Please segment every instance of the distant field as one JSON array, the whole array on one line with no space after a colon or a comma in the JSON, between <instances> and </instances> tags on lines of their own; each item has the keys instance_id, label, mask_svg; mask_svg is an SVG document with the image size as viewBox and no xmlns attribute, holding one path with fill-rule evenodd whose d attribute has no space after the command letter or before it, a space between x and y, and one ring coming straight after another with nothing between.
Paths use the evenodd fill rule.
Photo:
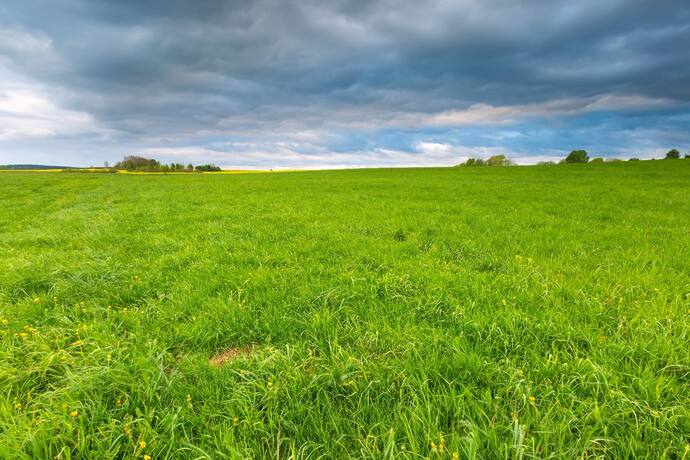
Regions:
<instances>
[{"instance_id":1,"label":"distant field","mask_svg":"<svg viewBox=\"0 0 690 460\"><path fill-rule=\"evenodd\" d=\"M0 172L0 458L412 458L690 458L690 160L664 161L534 167L367 170L251 174L151 175Z\"/></svg>"}]
</instances>

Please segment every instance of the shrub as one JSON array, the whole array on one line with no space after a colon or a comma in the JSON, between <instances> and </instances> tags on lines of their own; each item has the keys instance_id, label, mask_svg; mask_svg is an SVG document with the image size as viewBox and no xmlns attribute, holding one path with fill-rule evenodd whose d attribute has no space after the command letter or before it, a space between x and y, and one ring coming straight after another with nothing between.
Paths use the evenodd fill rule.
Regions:
<instances>
[{"instance_id":1,"label":"shrub","mask_svg":"<svg viewBox=\"0 0 690 460\"><path fill-rule=\"evenodd\" d=\"M628 160L629 161L640 161L639 158L635 157L633 157Z\"/></svg>"},{"instance_id":2,"label":"shrub","mask_svg":"<svg viewBox=\"0 0 690 460\"><path fill-rule=\"evenodd\" d=\"M565 163L588 163L589 159L587 152L584 150L572 150L568 155L565 159L564 158Z\"/></svg>"},{"instance_id":3,"label":"shrub","mask_svg":"<svg viewBox=\"0 0 690 460\"><path fill-rule=\"evenodd\" d=\"M601 157L597 157L590 160L590 163L603 163L604 161L605 160Z\"/></svg>"}]
</instances>

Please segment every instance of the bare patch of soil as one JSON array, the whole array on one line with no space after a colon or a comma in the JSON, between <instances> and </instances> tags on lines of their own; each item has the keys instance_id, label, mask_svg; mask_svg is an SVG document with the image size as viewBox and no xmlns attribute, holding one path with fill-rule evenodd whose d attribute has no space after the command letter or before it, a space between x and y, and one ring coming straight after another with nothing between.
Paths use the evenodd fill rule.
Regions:
<instances>
[{"instance_id":1,"label":"bare patch of soil","mask_svg":"<svg viewBox=\"0 0 690 460\"><path fill-rule=\"evenodd\" d=\"M214 367L219 367L237 359L244 358L248 357L253 350L249 347L233 347L224 350L217 354L213 356L209 359L209 364Z\"/></svg>"}]
</instances>

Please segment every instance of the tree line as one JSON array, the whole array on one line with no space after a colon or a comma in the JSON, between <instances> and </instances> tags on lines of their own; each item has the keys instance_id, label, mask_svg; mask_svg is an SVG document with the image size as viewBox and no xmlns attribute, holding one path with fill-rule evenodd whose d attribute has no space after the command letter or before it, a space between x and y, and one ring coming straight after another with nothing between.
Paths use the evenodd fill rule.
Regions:
<instances>
[{"instance_id":1,"label":"tree line","mask_svg":"<svg viewBox=\"0 0 690 460\"><path fill-rule=\"evenodd\" d=\"M573 150L558 163L564 164L588 163L616 162L624 160L616 158L607 158L606 160L602 157L590 158L586 150ZM495 155L485 160L480 158L470 158L457 166L465 167L484 166L508 166L516 164L504 155ZM674 148L667 152L664 159L668 160L681 159L680 151ZM551 161L538 162L539 165L552 165L557 163ZM639 161L639 158L628 158L628 161ZM690 159L690 153L684 155L684 159Z\"/></svg>"},{"instance_id":2,"label":"tree line","mask_svg":"<svg viewBox=\"0 0 690 460\"><path fill-rule=\"evenodd\" d=\"M195 165L189 164L185 165L179 163L163 164L156 160L134 155L124 156L124 159L118 162L114 165L114 169L118 169L130 171L155 172L197 172L220 171L221 168L212 164ZM107 162L105 167L108 167Z\"/></svg>"}]
</instances>

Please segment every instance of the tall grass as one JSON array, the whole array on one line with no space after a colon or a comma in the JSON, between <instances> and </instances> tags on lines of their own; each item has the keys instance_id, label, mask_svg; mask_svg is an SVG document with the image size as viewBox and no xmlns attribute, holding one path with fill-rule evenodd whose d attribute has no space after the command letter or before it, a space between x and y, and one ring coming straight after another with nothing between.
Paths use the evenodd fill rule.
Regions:
<instances>
[{"instance_id":1,"label":"tall grass","mask_svg":"<svg viewBox=\"0 0 690 460\"><path fill-rule=\"evenodd\" d=\"M0 458L496 458L690 458L690 161L660 161L576 166L337 171L250 175L141 175L0 173Z\"/></svg>"}]
</instances>

